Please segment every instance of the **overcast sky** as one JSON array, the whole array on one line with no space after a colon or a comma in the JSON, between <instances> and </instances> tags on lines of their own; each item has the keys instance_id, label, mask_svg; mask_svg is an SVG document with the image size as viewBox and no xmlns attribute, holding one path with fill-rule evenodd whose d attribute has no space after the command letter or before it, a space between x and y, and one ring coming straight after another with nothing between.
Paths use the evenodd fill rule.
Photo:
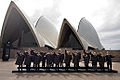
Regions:
<instances>
[{"instance_id":1,"label":"overcast sky","mask_svg":"<svg viewBox=\"0 0 120 80\"><path fill-rule=\"evenodd\" d=\"M120 0L14 0L19 7L26 13L29 18L30 18L31 22L35 23L40 16L43 15L50 19L57 28L59 31L59 29L61 26L63 19L63 18L67 18L70 23L77 29L78 25L79 22L82 17L84 17L93 25L97 32L99 36L101 42L103 46L107 49L120 49L120 13ZM11 0L0 0L0 30L1 30L5 15L8 7Z\"/></svg>"}]
</instances>

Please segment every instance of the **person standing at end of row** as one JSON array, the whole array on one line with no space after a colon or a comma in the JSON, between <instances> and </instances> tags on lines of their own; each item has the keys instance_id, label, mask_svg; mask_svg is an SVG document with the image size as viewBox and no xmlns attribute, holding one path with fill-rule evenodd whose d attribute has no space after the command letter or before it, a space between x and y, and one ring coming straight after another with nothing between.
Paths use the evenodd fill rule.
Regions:
<instances>
[{"instance_id":1,"label":"person standing at end of row","mask_svg":"<svg viewBox=\"0 0 120 80\"><path fill-rule=\"evenodd\" d=\"M112 69L112 58L113 58L115 57L111 55L109 51L107 51L106 57L107 67L110 72Z\"/></svg>"}]
</instances>

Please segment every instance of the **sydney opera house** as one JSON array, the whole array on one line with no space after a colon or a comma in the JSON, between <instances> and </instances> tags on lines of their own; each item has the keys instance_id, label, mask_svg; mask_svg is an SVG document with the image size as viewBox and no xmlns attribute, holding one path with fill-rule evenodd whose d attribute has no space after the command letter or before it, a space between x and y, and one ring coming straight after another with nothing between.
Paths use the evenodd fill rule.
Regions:
<instances>
[{"instance_id":1,"label":"sydney opera house","mask_svg":"<svg viewBox=\"0 0 120 80\"><path fill-rule=\"evenodd\" d=\"M98 36L97 33L94 28L89 21L88 21L84 18L81 19L79 23L77 31L76 30L70 23L67 19L63 19L63 20L59 34L56 28L52 22L47 18L45 16L41 16L37 21L35 25L32 25L26 14L12 1L10 4L6 14L2 28L1 35L2 44L7 44L5 43L10 42L13 47L47 47L55 49L62 48L69 48L83 50L91 49L95 49L102 50L103 48L103 46L101 44Z\"/></svg>"}]
</instances>

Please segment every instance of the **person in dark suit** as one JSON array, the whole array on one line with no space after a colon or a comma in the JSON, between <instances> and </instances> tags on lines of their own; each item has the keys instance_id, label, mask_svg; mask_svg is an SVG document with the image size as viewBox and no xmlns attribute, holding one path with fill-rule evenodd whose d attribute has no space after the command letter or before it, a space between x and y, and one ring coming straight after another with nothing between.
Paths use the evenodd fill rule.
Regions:
<instances>
[{"instance_id":1,"label":"person in dark suit","mask_svg":"<svg viewBox=\"0 0 120 80\"><path fill-rule=\"evenodd\" d=\"M48 53L50 52L46 53L46 63L47 63L46 67L51 67L49 65L50 61L49 63L50 59L50 53Z\"/></svg>"},{"instance_id":2,"label":"person in dark suit","mask_svg":"<svg viewBox=\"0 0 120 80\"><path fill-rule=\"evenodd\" d=\"M81 66L79 65L81 58L81 53L82 52L78 51L77 52L79 59L78 66Z\"/></svg>"},{"instance_id":3,"label":"person in dark suit","mask_svg":"<svg viewBox=\"0 0 120 80\"><path fill-rule=\"evenodd\" d=\"M66 68L67 71L70 66L70 63L72 59L72 54L71 56L70 51L65 51L65 61L64 59Z\"/></svg>"},{"instance_id":4,"label":"person in dark suit","mask_svg":"<svg viewBox=\"0 0 120 80\"><path fill-rule=\"evenodd\" d=\"M83 55L84 63L84 64L86 68L87 71L89 66L89 61L90 57L86 54Z\"/></svg>"},{"instance_id":5,"label":"person in dark suit","mask_svg":"<svg viewBox=\"0 0 120 80\"><path fill-rule=\"evenodd\" d=\"M55 63L54 57L55 59L56 53L54 52L52 52L52 67L54 67Z\"/></svg>"},{"instance_id":6,"label":"person in dark suit","mask_svg":"<svg viewBox=\"0 0 120 80\"><path fill-rule=\"evenodd\" d=\"M78 70L79 64L79 55L76 53L72 53L73 55L73 61L75 70Z\"/></svg>"},{"instance_id":7,"label":"person in dark suit","mask_svg":"<svg viewBox=\"0 0 120 80\"><path fill-rule=\"evenodd\" d=\"M41 58L40 52L35 51L34 60L34 62L33 60L34 64L35 70L39 70Z\"/></svg>"},{"instance_id":8,"label":"person in dark suit","mask_svg":"<svg viewBox=\"0 0 120 80\"><path fill-rule=\"evenodd\" d=\"M35 50L31 48L30 50L29 48L31 57L31 62L33 62L33 67L35 67L34 61L36 53L36 50Z\"/></svg>"},{"instance_id":9,"label":"person in dark suit","mask_svg":"<svg viewBox=\"0 0 120 80\"><path fill-rule=\"evenodd\" d=\"M114 58L114 56L112 56L109 52L108 50L106 56L107 67L110 72L112 69L112 58Z\"/></svg>"},{"instance_id":10,"label":"person in dark suit","mask_svg":"<svg viewBox=\"0 0 120 80\"><path fill-rule=\"evenodd\" d=\"M25 62L24 63L26 66L27 71L30 71L31 61L31 55L32 54L28 53L28 51L25 51Z\"/></svg>"},{"instance_id":11,"label":"person in dark suit","mask_svg":"<svg viewBox=\"0 0 120 80\"><path fill-rule=\"evenodd\" d=\"M92 66L94 71L97 71L97 65L98 57L96 53L97 52L93 52L91 59L92 61Z\"/></svg>"},{"instance_id":12,"label":"person in dark suit","mask_svg":"<svg viewBox=\"0 0 120 80\"><path fill-rule=\"evenodd\" d=\"M50 67L53 67L53 52L51 50L50 55L50 63L49 61Z\"/></svg>"},{"instance_id":13,"label":"person in dark suit","mask_svg":"<svg viewBox=\"0 0 120 80\"><path fill-rule=\"evenodd\" d=\"M42 67L45 67L46 56L46 52L41 51L40 53L41 55Z\"/></svg>"},{"instance_id":14,"label":"person in dark suit","mask_svg":"<svg viewBox=\"0 0 120 80\"><path fill-rule=\"evenodd\" d=\"M62 51L60 54L59 52L60 60L60 67L65 67L63 65L64 57L64 53Z\"/></svg>"},{"instance_id":15,"label":"person in dark suit","mask_svg":"<svg viewBox=\"0 0 120 80\"><path fill-rule=\"evenodd\" d=\"M19 72L21 70L19 69L20 67L22 72L22 68L21 68L23 64L24 59L24 55L20 52L17 52L17 59L15 63L17 65L18 65L19 68L18 69Z\"/></svg>"},{"instance_id":16,"label":"person in dark suit","mask_svg":"<svg viewBox=\"0 0 120 80\"><path fill-rule=\"evenodd\" d=\"M88 55L88 56L90 60L91 52L89 50L85 50L84 53L84 54Z\"/></svg>"},{"instance_id":17,"label":"person in dark suit","mask_svg":"<svg viewBox=\"0 0 120 80\"><path fill-rule=\"evenodd\" d=\"M59 67L60 57L59 53L58 55L57 53L54 58L55 66L56 68ZM58 71L60 69L55 69Z\"/></svg>"},{"instance_id":18,"label":"person in dark suit","mask_svg":"<svg viewBox=\"0 0 120 80\"><path fill-rule=\"evenodd\" d=\"M47 67L52 67L52 53L50 52L49 51L46 55Z\"/></svg>"},{"instance_id":19,"label":"person in dark suit","mask_svg":"<svg viewBox=\"0 0 120 80\"><path fill-rule=\"evenodd\" d=\"M104 69L105 57L101 51L98 58L99 64L101 71L104 71Z\"/></svg>"}]
</instances>

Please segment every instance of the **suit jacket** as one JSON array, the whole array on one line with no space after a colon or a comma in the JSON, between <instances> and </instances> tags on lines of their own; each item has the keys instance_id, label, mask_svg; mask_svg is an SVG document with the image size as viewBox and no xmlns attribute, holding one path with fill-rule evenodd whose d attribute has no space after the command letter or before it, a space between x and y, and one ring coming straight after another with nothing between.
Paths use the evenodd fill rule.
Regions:
<instances>
[{"instance_id":1,"label":"suit jacket","mask_svg":"<svg viewBox=\"0 0 120 80\"><path fill-rule=\"evenodd\" d=\"M17 59L15 64L18 65L22 65L24 60L24 55L22 55L18 53L17 54Z\"/></svg>"},{"instance_id":2,"label":"suit jacket","mask_svg":"<svg viewBox=\"0 0 120 80\"><path fill-rule=\"evenodd\" d=\"M106 57L106 61L111 62L113 60L111 59L115 57L109 54L107 54Z\"/></svg>"}]
</instances>

